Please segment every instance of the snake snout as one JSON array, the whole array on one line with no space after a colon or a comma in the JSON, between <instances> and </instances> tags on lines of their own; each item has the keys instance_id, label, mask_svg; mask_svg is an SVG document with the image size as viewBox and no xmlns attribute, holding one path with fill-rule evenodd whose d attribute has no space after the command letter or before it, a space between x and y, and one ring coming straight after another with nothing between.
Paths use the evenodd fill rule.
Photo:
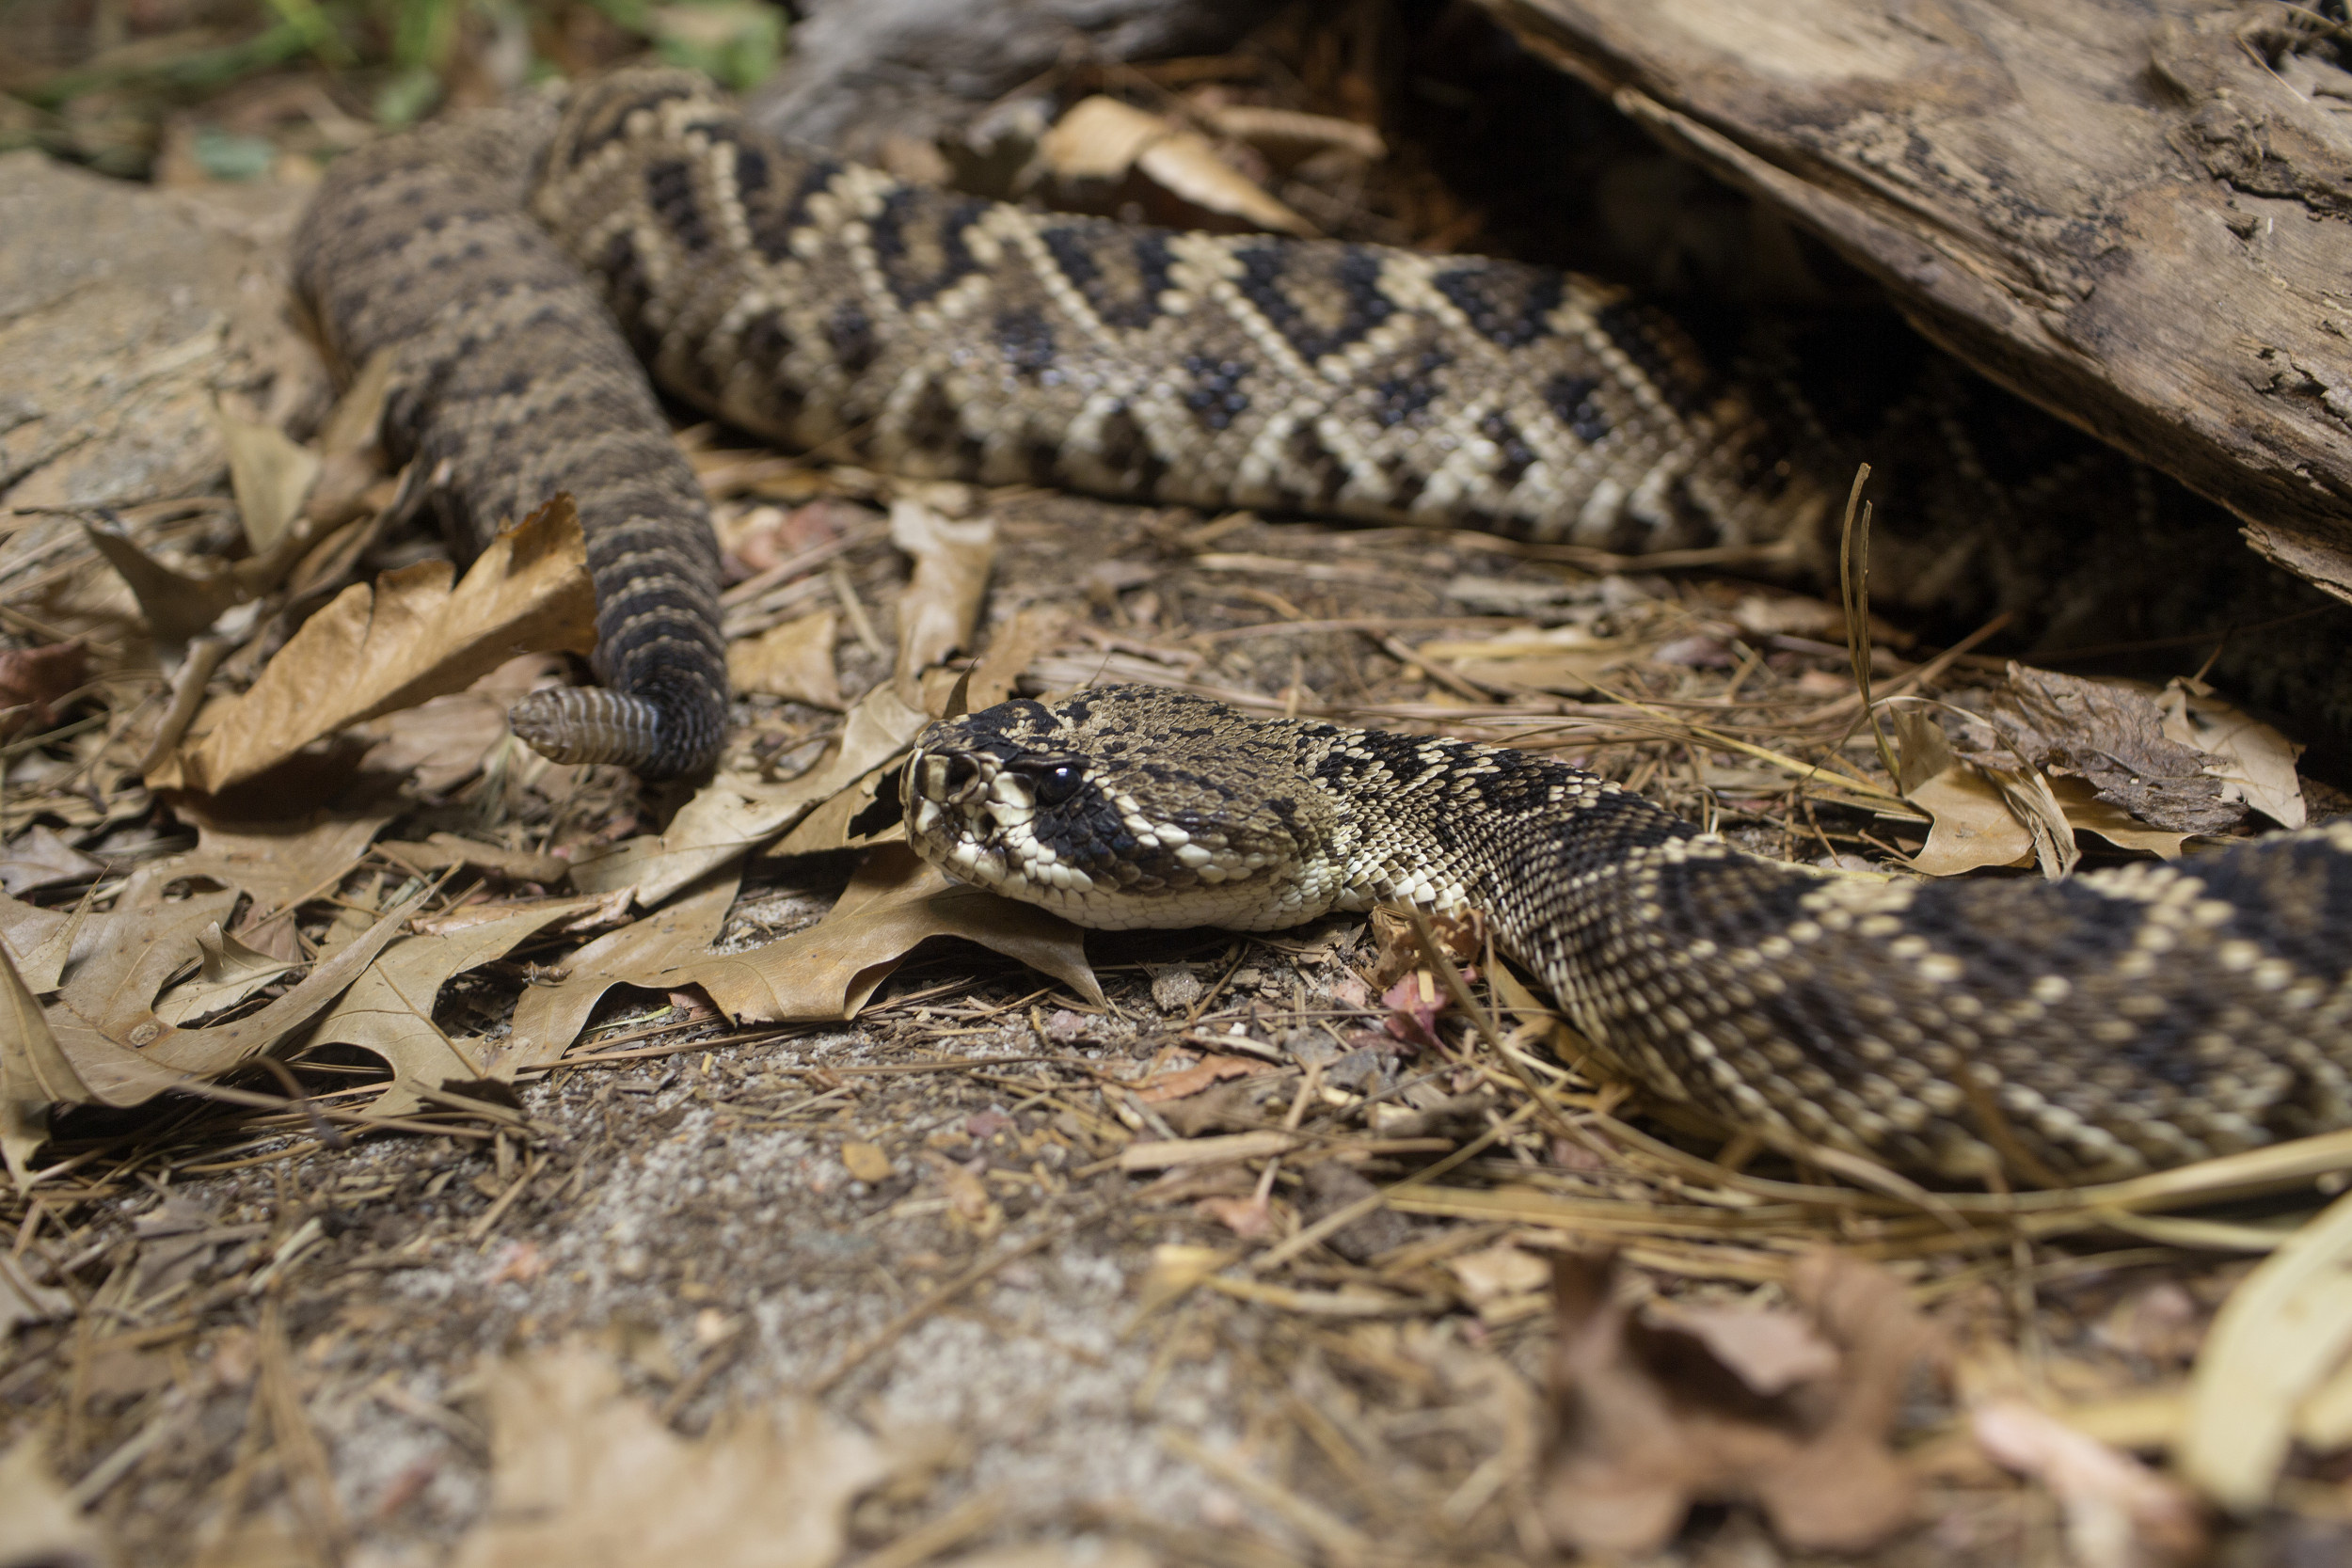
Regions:
<instances>
[{"instance_id":1,"label":"snake snout","mask_svg":"<svg viewBox=\"0 0 2352 1568\"><path fill-rule=\"evenodd\" d=\"M922 757L918 782L921 797L942 805L960 805L976 803L987 795L989 768L983 767L981 756L967 750L929 752Z\"/></svg>"}]
</instances>

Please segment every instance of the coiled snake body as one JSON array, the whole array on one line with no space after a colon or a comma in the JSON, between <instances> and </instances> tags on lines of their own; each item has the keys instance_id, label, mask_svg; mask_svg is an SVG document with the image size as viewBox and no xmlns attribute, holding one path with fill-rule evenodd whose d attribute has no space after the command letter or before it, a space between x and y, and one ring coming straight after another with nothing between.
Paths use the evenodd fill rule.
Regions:
<instances>
[{"instance_id":1,"label":"coiled snake body","mask_svg":"<svg viewBox=\"0 0 2352 1568\"><path fill-rule=\"evenodd\" d=\"M970 200L789 151L757 135L696 76L636 70L375 143L339 163L295 236L295 277L329 347L348 365L391 357L384 433L466 545L562 489L577 498L597 594L601 688L534 694L513 712L516 732L551 755L671 776L708 766L723 736L727 694L709 517L646 380L777 440L916 475L1043 483L1123 497L1481 526L1617 548L1771 543L1794 562L1819 550L1821 485L1784 461L1741 392L1713 378L1674 328L1603 285L1532 266L1336 244L1174 234ZM907 796L915 841L956 874L1105 925L1279 925L1383 897L1483 907L1582 1026L1666 1091L1774 1137L1872 1152L1913 1167L1978 1177L2012 1155L2060 1175L2144 1169L2352 1120L2352 1006L2343 932L2352 926L2352 828L2285 837L2178 867L2130 868L2060 883L1851 884L1746 857L1597 778L1505 750L1244 718L1188 699L1126 691L993 709L928 736Z\"/></svg>"}]
</instances>

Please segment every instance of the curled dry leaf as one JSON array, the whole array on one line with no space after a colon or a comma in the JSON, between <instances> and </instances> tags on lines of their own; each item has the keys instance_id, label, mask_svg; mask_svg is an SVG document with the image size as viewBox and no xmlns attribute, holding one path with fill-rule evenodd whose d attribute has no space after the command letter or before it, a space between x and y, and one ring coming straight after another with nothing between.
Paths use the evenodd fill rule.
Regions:
<instances>
[{"instance_id":1,"label":"curled dry leaf","mask_svg":"<svg viewBox=\"0 0 2352 1568\"><path fill-rule=\"evenodd\" d=\"M148 775L151 785L212 793L264 771L322 736L358 722L464 688L517 654L553 651L589 652L594 646L594 603L577 516L568 497L559 497L517 527L501 534L453 586L448 563L428 561L346 590L302 626L245 694L209 704L196 723L204 731Z\"/></svg>"},{"instance_id":2,"label":"curled dry leaf","mask_svg":"<svg viewBox=\"0 0 2352 1568\"><path fill-rule=\"evenodd\" d=\"M148 1006L161 983L197 952L196 932L218 920L235 895L198 895L170 906L158 920L141 909L88 919L89 951L78 941L57 1001L44 1011L49 1028L86 1092L76 1098L120 1107L135 1104L194 1078L215 1077L277 1044L323 1012L374 959L422 901L422 892L393 907L283 994L249 1016L201 1029L178 1028L156 1017Z\"/></svg>"},{"instance_id":3,"label":"curled dry leaf","mask_svg":"<svg viewBox=\"0 0 2352 1568\"><path fill-rule=\"evenodd\" d=\"M1999 1465L2042 1482L2064 1509L2070 1559L2077 1568L2159 1568L2197 1560L2204 1544L2202 1524L2193 1500L2176 1485L2134 1458L2078 1431L2021 1398L2006 1397L1986 1400L1970 1412L1971 1430L1979 1447Z\"/></svg>"},{"instance_id":4,"label":"curled dry leaf","mask_svg":"<svg viewBox=\"0 0 2352 1568\"><path fill-rule=\"evenodd\" d=\"M59 1046L32 990L22 976L6 943L0 942L0 1154L21 1191L29 1182L29 1158L47 1138L47 1115L53 1105L88 1100L88 1092ZM25 1291L8 1291L10 1281L0 1281L0 1298L16 1298L13 1307L8 1299L0 1299L0 1317L22 1312L30 1303Z\"/></svg>"},{"instance_id":5,"label":"curled dry leaf","mask_svg":"<svg viewBox=\"0 0 2352 1568\"><path fill-rule=\"evenodd\" d=\"M767 1402L691 1441L675 1435L645 1402L623 1396L619 1370L605 1357L576 1344L497 1365L486 1376L492 1468L490 1507L456 1547L452 1568L613 1568L646 1562L691 1562L698 1568L829 1568L844 1552L847 1511L859 1495L888 1476L890 1461L878 1443L808 1402L790 1398Z\"/></svg>"},{"instance_id":6,"label":"curled dry leaf","mask_svg":"<svg viewBox=\"0 0 2352 1568\"><path fill-rule=\"evenodd\" d=\"M951 882L902 845L876 848L828 915L816 926L761 947L706 958L670 977L670 984L697 983L738 1022L852 1019L907 956L928 939L945 936L969 940L1060 980L1097 1005L1103 995L1085 957L1083 931L1047 911Z\"/></svg>"},{"instance_id":7,"label":"curled dry leaf","mask_svg":"<svg viewBox=\"0 0 2352 1568\"><path fill-rule=\"evenodd\" d=\"M256 559L269 556L285 541L320 473L322 462L319 454L293 441L278 427L243 419L215 404L216 419L229 460L230 483L249 550Z\"/></svg>"},{"instance_id":8,"label":"curled dry leaf","mask_svg":"<svg viewBox=\"0 0 2352 1568\"><path fill-rule=\"evenodd\" d=\"M1561 1421L1542 1478L1542 1514L1560 1545L1593 1552L1655 1550L1670 1539L1693 1501L1748 1499L1759 1505L1783 1541L1799 1549L1860 1549L1899 1528L1911 1515L1914 1481L1885 1447L1907 1374L1932 1351L1933 1334L1909 1304L1899 1282L1873 1266L1825 1251L1802 1259L1789 1279L1806 1324L1836 1351L1835 1370L1801 1377L1784 1357L1737 1356L1728 1364L1707 1334L1633 1310L1617 1298L1612 1260L1563 1256L1554 1266L1559 1323L1552 1374ZM1766 1394L1740 1375L1747 1371L1782 1386ZM1756 1341L1753 1324L1733 1338Z\"/></svg>"},{"instance_id":9,"label":"curled dry leaf","mask_svg":"<svg viewBox=\"0 0 2352 1568\"><path fill-rule=\"evenodd\" d=\"M201 956L198 974L171 987L158 998L153 1011L164 1022L178 1025L225 1010L296 966L294 961L257 950L232 934L224 933L216 921L199 931L196 940Z\"/></svg>"},{"instance_id":10,"label":"curled dry leaf","mask_svg":"<svg viewBox=\"0 0 2352 1568\"><path fill-rule=\"evenodd\" d=\"M2258 721L2200 686L2176 678L2155 701L2163 712L2163 734L2207 755L2206 771L2221 781L2224 800L2241 800L2285 829L2304 827L2309 815L2295 764L2300 749L2273 727Z\"/></svg>"},{"instance_id":11,"label":"curled dry leaf","mask_svg":"<svg viewBox=\"0 0 2352 1568\"><path fill-rule=\"evenodd\" d=\"M1339 151L1368 164L1387 155L1387 144L1374 127L1334 117L1255 104L1196 103L1195 108L1219 135L1245 142L1281 165L1293 165L1321 152Z\"/></svg>"}]
</instances>

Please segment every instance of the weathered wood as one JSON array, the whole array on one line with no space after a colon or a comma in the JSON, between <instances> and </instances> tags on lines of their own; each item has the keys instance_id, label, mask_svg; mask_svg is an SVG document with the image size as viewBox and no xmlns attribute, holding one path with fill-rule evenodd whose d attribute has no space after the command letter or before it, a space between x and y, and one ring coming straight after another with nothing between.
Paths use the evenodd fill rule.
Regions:
<instances>
[{"instance_id":1,"label":"weathered wood","mask_svg":"<svg viewBox=\"0 0 2352 1568\"><path fill-rule=\"evenodd\" d=\"M1484 0L1534 46L1673 146L1808 226L1884 284L1920 330L1996 380L2180 480L2236 513L2257 550L2352 600L2352 74L2336 62L2342 27L2280 3L2220 6L2192 0Z\"/></svg>"}]
</instances>

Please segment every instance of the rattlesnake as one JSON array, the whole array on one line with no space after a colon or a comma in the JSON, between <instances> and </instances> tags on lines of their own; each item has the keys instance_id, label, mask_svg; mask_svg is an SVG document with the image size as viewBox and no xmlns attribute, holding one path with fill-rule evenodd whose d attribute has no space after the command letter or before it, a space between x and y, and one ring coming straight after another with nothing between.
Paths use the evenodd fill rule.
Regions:
<instances>
[{"instance_id":1,"label":"rattlesnake","mask_svg":"<svg viewBox=\"0 0 2352 1568\"><path fill-rule=\"evenodd\" d=\"M1170 233L977 201L787 150L756 135L697 76L641 69L374 144L336 166L295 236L296 278L330 348L347 363L392 356L384 433L466 543L561 488L577 497L598 601L600 688L536 694L514 710L516 732L559 759L619 762L656 777L707 766L727 715L715 550L695 476L669 440L641 359L665 389L771 438L914 475L1044 483L1161 501L1444 522L1604 546L1756 545L1797 567L1821 551L1829 495L1738 386L1714 376L1673 325L1608 286L1532 266L1331 243ZM2059 1174L2140 1169L2351 1119L2352 1007L2338 933L2352 925L2352 829L2293 836L2181 868L2135 868L2061 884L1854 885L1750 859L1592 776L1515 752L1304 723L1259 724L1178 698L1132 694L1001 708L928 736L908 796L915 839L958 873L1110 925L1216 918L1262 927L1384 895L1485 907L1581 1022L1660 1087L1772 1135L1875 1152L1920 1168L1979 1176L2007 1153ZM1175 914L1094 901L1106 885L1212 888ZM966 852L936 835L960 819L981 835ZM1027 845L1020 876L993 855Z\"/></svg>"},{"instance_id":2,"label":"rattlesnake","mask_svg":"<svg viewBox=\"0 0 2352 1568\"><path fill-rule=\"evenodd\" d=\"M1662 1093L1788 1148L1828 1148L1950 1178L2040 1180L2118 1177L2352 1123L2352 822L2271 838L2176 865L2137 864L2059 881L1856 881L1746 854L1595 774L1508 748L1244 716L1217 703L1152 688L1108 688L1045 704L1021 700L933 726L918 741L904 797L911 843L949 874L1102 927L1279 927L1387 901L1488 912L1497 942L1537 973L1575 1025Z\"/></svg>"},{"instance_id":3,"label":"rattlesnake","mask_svg":"<svg viewBox=\"0 0 2352 1568\"><path fill-rule=\"evenodd\" d=\"M474 543L559 488L576 496L596 580L604 691L543 693L516 711L516 732L564 759L622 762L650 776L692 770L715 752L723 721L723 654L715 630L715 556L692 473L666 440L637 357L663 388L774 440L916 476L1031 483L1161 501L1486 526L1539 538L1659 547L1786 541L1801 553L1825 506L1817 487L1778 463L1753 411L1666 320L1602 283L1534 266L1342 244L1172 233L979 201L790 151L760 136L701 78L679 71L637 70L365 147L336 166L295 236L295 278L332 350L352 366L381 351L397 356L385 429L397 454L420 463L456 536Z\"/></svg>"}]
</instances>

